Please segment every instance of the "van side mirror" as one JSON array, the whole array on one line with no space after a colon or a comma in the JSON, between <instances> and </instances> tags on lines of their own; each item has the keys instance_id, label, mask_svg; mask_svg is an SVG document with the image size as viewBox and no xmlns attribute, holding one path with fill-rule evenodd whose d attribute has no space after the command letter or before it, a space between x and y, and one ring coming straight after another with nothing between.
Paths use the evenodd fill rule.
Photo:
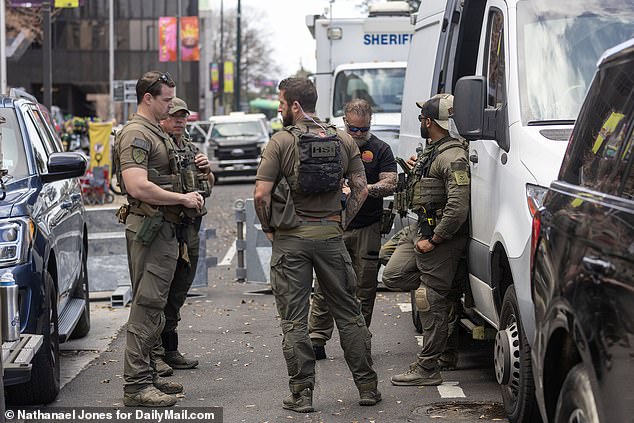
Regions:
<instances>
[{"instance_id":1,"label":"van side mirror","mask_svg":"<svg viewBox=\"0 0 634 423\"><path fill-rule=\"evenodd\" d=\"M487 139L496 141L501 148L508 152L510 147L508 142L507 129L506 104L498 108L489 107L487 103L487 79L482 76L468 76L458 79L454 91L454 109L453 118L461 136L468 140Z\"/></svg>"},{"instance_id":2,"label":"van side mirror","mask_svg":"<svg viewBox=\"0 0 634 423\"><path fill-rule=\"evenodd\" d=\"M60 152L58 153L52 153L49 157L47 166L48 168L48 173L40 175L44 182L50 182L77 177L84 175L88 166L87 158L79 153L69 152Z\"/></svg>"}]
</instances>

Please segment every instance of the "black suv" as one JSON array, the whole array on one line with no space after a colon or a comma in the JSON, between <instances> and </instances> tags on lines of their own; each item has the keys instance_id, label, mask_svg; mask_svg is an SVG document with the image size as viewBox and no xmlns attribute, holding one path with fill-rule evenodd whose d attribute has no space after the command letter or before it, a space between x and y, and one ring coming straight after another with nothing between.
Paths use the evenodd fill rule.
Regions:
<instances>
[{"instance_id":1,"label":"black suv","mask_svg":"<svg viewBox=\"0 0 634 423\"><path fill-rule=\"evenodd\" d=\"M630 422L634 413L634 392L632 386L634 347L634 141L634 38L604 53L573 131L558 179L553 182L533 223L533 275L532 293L535 306L536 332L532 353L537 402L545 422Z\"/></svg>"},{"instance_id":2,"label":"black suv","mask_svg":"<svg viewBox=\"0 0 634 423\"><path fill-rule=\"evenodd\" d=\"M5 362L4 382L8 404L40 404L54 401L59 391L60 378L59 357L59 342L63 342L71 336L78 337L85 336L90 328L87 267L87 229L79 177L85 173L87 160L80 154L63 152L61 143L35 99L25 93L12 92L9 96L0 96L0 173L2 177L0 185L0 273L12 272L19 287L18 297L21 333L43 335L43 343L28 367Z\"/></svg>"}]
</instances>

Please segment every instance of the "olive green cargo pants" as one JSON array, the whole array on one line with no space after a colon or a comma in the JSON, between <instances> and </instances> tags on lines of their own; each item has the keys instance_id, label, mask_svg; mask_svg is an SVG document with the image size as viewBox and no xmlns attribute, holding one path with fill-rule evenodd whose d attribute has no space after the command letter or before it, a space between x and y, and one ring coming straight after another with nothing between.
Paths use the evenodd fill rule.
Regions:
<instances>
[{"instance_id":1,"label":"olive green cargo pants","mask_svg":"<svg viewBox=\"0 0 634 423\"><path fill-rule=\"evenodd\" d=\"M145 246L134 240L143 218L139 216L130 214L127 219L126 232L129 271L132 285L133 295L127 327L126 346L124 356L124 390L128 393L134 393L152 384L153 372L150 366L150 352L159 339L165 323L164 310L166 304L171 283L176 268L178 253L178 247L174 225L165 221L151 245Z\"/></svg>"},{"instance_id":2,"label":"olive green cargo pants","mask_svg":"<svg viewBox=\"0 0 634 423\"><path fill-rule=\"evenodd\" d=\"M379 265L378 256L381 244L380 221L365 227L346 230L343 235L344 243L351 258L354 271L357 278L356 297L361 303L362 312L367 328L370 326L377 291ZM315 345L323 345L331 338L334 327L332 315L329 311L317 279L315 283L309 321L309 332L311 340Z\"/></svg>"},{"instance_id":3,"label":"olive green cargo pants","mask_svg":"<svg viewBox=\"0 0 634 423\"><path fill-rule=\"evenodd\" d=\"M181 319L180 314L180 310L186 301L187 295L195 277L199 258L199 251L200 239L199 232L203 218L199 217L194 220L192 224L184 225L180 225L176 228L178 235L187 246L187 251L189 263L179 257L176 269L173 277L164 311L165 319L165 325L161 335L174 345L167 346L170 351L174 351L178 348L175 336L169 335L177 330L178 323ZM155 357L165 357L165 344L159 338L159 341L152 351L152 360Z\"/></svg>"},{"instance_id":4,"label":"olive green cargo pants","mask_svg":"<svg viewBox=\"0 0 634 423\"><path fill-rule=\"evenodd\" d=\"M321 284L321 288L327 305L333 316L339 331L345 359L351 371L356 385L376 384L377 376L372 367L371 350L371 335L365 324L358 301L355 296L356 280L350 257L341 236L323 240L308 239L285 235L276 235L272 244L271 269L271 285L280 317L283 334L283 353L286 361L291 392L296 392L303 387L314 387L315 379L315 358L308 332L308 319L310 295L313 281L313 268Z\"/></svg>"},{"instance_id":5,"label":"olive green cargo pants","mask_svg":"<svg viewBox=\"0 0 634 423\"><path fill-rule=\"evenodd\" d=\"M382 281L391 290L416 291L416 298L425 302L424 293L435 299L435 294L425 289L427 286L417 263L418 257L424 256L415 250L414 246L420 237L417 233L417 224L405 227L384 244L379 254L380 260L385 266L383 273ZM456 257L452 257L448 267L444 269L441 278L448 279L451 283L448 289L440 289L443 294L441 303L446 304L447 322L447 328L446 335L436 336L435 339L446 337L446 345L440 351L445 356L454 356L457 360L458 350L458 323L461 307L460 299L462 292L462 284L466 276L466 262L462 258L467 237L459 236L458 237L444 242L428 254L431 261L438 260L438 253L451 250L457 248ZM418 312L422 322L429 320L428 312ZM423 322L423 330L425 335L425 326Z\"/></svg>"}]
</instances>

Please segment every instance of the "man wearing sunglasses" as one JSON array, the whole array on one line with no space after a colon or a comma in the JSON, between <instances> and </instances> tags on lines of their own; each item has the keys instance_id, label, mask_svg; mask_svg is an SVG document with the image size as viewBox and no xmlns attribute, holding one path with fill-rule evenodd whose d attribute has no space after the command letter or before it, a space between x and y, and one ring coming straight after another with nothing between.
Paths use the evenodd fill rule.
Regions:
<instances>
[{"instance_id":1,"label":"man wearing sunglasses","mask_svg":"<svg viewBox=\"0 0 634 423\"><path fill-rule=\"evenodd\" d=\"M178 351L179 340L177 328L180 317L179 312L185 302L189 290L195 277L199 256L200 229L202 222L202 218L207 212L204 206L200 209L185 209L181 224L176 227L179 246L179 258L177 264L177 269L172 280L166 306L164 310L165 318L165 326L161 334L161 338L153 350L151 358L152 366L160 376L168 376L173 374L173 369L190 369L198 366L198 360L186 357ZM169 116L160 123L162 129L171 136L184 160L179 165L182 184L184 192L198 191L206 198L210 196L214 181L207 156L201 152L185 133L187 118L190 114L186 101L176 97L172 101L172 106L169 111Z\"/></svg>"},{"instance_id":2,"label":"man wearing sunglasses","mask_svg":"<svg viewBox=\"0 0 634 423\"><path fill-rule=\"evenodd\" d=\"M364 166L367 182L368 196L353 220L349 222L343 236L346 247L351 257L357 280L356 295L360 302L366 326L370 326L378 282L379 254L381 243L381 218L383 211L383 197L391 195L396 188L397 166L390 146L370 132L372 113L371 105L364 99L354 99L344 106L344 121L347 133L353 138L359 148ZM331 338L334 326L332 317L317 281L316 281L309 323L309 332L317 361L326 358L325 343ZM350 188L344 185L343 192L346 196L350 194Z\"/></svg>"},{"instance_id":3,"label":"man wearing sunglasses","mask_svg":"<svg viewBox=\"0 0 634 423\"><path fill-rule=\"evenodd\" d=\"M151 349L158 342L165 323L164 310L179 255L176 227L180 223L184 209L200 210L205 202L198 192L185 193L173 182L179 178L176 164L179 160L173 140L161 129L159 122L167 117L173 100L175 83L168 74L155 71L146 72L137 82L136 87L138 105L137 111L115 137L114 160L122 190L127 196L128 203L119 210L119 219L126 224L126 236L128 259L133 295L127 327L126 346L124 356L124 405L130 406L164 407L176 404L176 397L172 395L183 391L182 385L167 381L155 374L150 364Z\"/></svg>"},{"instance_id":4,"label":"man wearing sunglasses","mask_svg":"<svg viewBox=\"0 0 634 423\"><path fill-rule=\"evenodd\" d=\"M407 162L412 166L408 178L409 208L419 216L418 222L402 231L383 273L383 281L389 289L408 291L415 290L415 300L422 327L423 343L422 348L406 373L395 375L391 378L392 384L400 386L425 386L442 384L440 357L446 349L449 336L449 318L458 314L455 308L455 276L466 247L468 232L468 216L470 204L470 182L467 144L449 135L449 118L453 111L453 95L439 94L424 102L416 102L422 111L419 117L421 136L426 142L425 148ZM454 326L454 335L458 335Z\"/></svg>"}]
</instances>

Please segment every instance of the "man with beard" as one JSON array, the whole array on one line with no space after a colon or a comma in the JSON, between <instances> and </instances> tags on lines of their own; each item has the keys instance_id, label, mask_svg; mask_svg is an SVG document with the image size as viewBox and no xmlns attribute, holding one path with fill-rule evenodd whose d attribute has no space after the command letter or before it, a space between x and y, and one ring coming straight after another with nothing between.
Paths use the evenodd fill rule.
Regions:
<instances>
[{"instance_id":1,"label":"man with beard","mask_svg":"<svg viewBox=\"0 0 634 423\"><path fill-rule=\"evenodd\" d=\"M439 359L446 348L449 335L448 325L455 291L454 279L462 256L465 251L468 234L468 216L470 204L470 184L468 150L467 144L449 136L449 118L453 112L453 96L449 94L439 94L424 102L416 102L420 109L421 137L427 141L424 151L420 151L408 177L408 196L410 209L419 216L418 224L405 229L394 243L396 247L384 271L383 281L389 289L409 291L415 289L415 299L423 331L423 344L415 362L411 364L407 372L392 376L391 383L400 386L421 386L438 385L442 383ZM402 272L411 268L413 260L419 272Z\"/></svg>"},{"instance_id":2,"label":"man with beard","mask_svg":"<svg viewBox=\"0 0 634 423\"><path fill-rule=\"evenodd\" d=\"M178 177L178 169L173 163L179 159L174 142L159 126L159 122L167 117L174 95L175 84L168 73L152 71L146 73L137 81L136 88L138 110L116 136L114 151L114 161L122 191L126 193L128 202L118 212L119 219L126 224L126 236L128 260L133 296L128 322L124 360L124 405L131 406L163 407L175 405L177 399L172 395L183 391L182 385L164 380L155 374L150 365L150 352L159 339L165 323L164 310L173 275L176 269L179 252L176 236L176 226L180 223L183 210L201 208L205 201L198 192L185 193L173 184L164 184L164 180L171 180Z\"/></svg>"},{"instance_id":3,"label":"man with beard","mask_svg":"<svg viewBox=\"0 0 634 423\"><path fill-rule=\"evenodd\" d=\"M357 279L356 296L360 302L366 326L370 326L378 282L379 258L379 251L381 244L381 219L383 211L383 198L393 193L396 187L397 173L397 166L390 146L370 132L372 113L371 105L364 99L354 99L344 106L344 121L347 133L354 139L360 151L367 181L368 196L353 220L348 224L342 238L350 255ZM326 358L325 343L331 338L334 325L318 281L316 280L309 322L309 333L317 361ZM350 188L344 184L343 192L347 197L350 193Z\"/></svg>"},{"instance_id":4,"label":"man with beard","mask_svg":"<svg viewBox=\"0 0 634 423\"><path fill-rule=\"evenodd\" d=\"M254 194L255 208L263 230L272 244L271 269L271 286L281 320L283 335L283 351L287 366L291 395L283 400L283 408L302 413L313 411L313 392L315 381L315 358L308 331L309 304L314 271L319 279L324 297L338 327L345 357L360 395L359 405L373 406L382 399L377 387L377 376L372 367L371 350L371 338L355 295L356 279L349 255L343 241L341 194L343 177L348 178L350 191L345 212L346 222L352 221L367 196L367 186L363 164L356 144L346 133L322 122L314 116L317 94L313 83L304 78L287 78L279 83L279 111L286 129L273 135L264 152L257 174ZM286 181L288 188L287 204L292 211L288 213L288 221L280 225L276 207L272 207L275 187L282 180Z\"/></svg>"},{"instance_id":5,"label":"man with beard","mask_svg":"<svg viewBox=\"0 0 634 423\"><path fill-rule=\"evenodd\" d=\"M152 366L160 376L168 376L173 374L173 369L190 369L198 366L198 360L186 358L178 350L179 341L178 334L176 330L180 316L179 311L182 307L195 277L198 263L200 238L199 233L203 217L207 212L203 205L202 209L185 211L180 225L177 226L177 236L179 244L179 257L176 271L172 280L166 306L164 310L165 318L165 326L161 334L161 339L152 352ZM183 158L180 168L181 180L185 191L198 191L206 198L210 196L214 181L214 176L211 172L208 159L185 134L187 118L190 114L186 102L179 98L175 97L172 102L168 117L161 122L161 128L171 136Z\"/></svg>"}]
</instances>

